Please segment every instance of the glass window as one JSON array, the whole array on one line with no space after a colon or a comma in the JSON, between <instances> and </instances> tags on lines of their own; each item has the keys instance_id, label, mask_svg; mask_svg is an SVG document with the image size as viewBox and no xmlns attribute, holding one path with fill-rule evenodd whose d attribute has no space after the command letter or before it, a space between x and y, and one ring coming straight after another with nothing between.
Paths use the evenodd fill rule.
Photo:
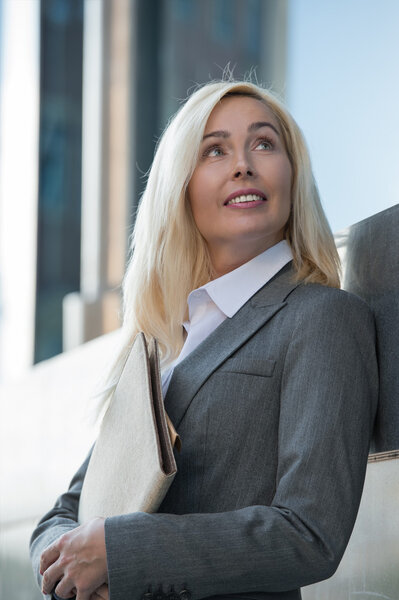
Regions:
<instances>
[{"instance_id":1,"label":"glass window","mask_svg":"<svg viewBox=\"0 0 399 600\"><path fill-rule=\"evenodd\" d=\"M83 21L83 0L41 0L41 56L40 113L39 182L37 280L35 349L35 362L48 358L62 351L62 302L65 294L79 289L80 280L81 145Z\"/></svg>"}]
</instances>

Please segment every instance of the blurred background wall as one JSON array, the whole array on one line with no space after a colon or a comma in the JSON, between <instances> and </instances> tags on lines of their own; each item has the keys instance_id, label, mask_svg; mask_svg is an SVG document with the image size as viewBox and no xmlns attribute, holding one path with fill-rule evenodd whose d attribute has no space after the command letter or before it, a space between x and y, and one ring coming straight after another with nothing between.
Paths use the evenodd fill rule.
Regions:
<instances>
[{"instance_id":1,"label":"blurred background wall","mask_svg":"<svg viewBox=\"0 0 399 600\"><path fill-rule=\"evenodd\" d=\"M112 355L113 335L81 347L85 343L119 328L120 295L119 289L127 258L129 237L156 143L168 119L196 85L221 76L227 64L237 78L252 74L284 98L304 132L309 144L324 207L335 232L397 203L399 188L399 147L397 143L399 84L394 72L399 54L399 2L391 0L219 0L0 0L0 394L1 439L0 556L0 592L7 600L35 598L30 573L17 590L3 574L20 560L26 564L26 544L34 520L50 506L77 466L95 433L93 426L85 422L84 415L93 386Z\"/></svg>"}]
</instances>

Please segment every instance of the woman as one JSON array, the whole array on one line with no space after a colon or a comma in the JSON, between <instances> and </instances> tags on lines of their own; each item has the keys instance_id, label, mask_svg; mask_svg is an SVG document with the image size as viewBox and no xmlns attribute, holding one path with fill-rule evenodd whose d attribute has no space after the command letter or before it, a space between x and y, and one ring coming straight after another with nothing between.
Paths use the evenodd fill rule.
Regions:
<instances>
[{"instance_id":1,"label":"woman","mask_svg":"<svg viewBox=\"0 0 399 600\"><path fill-rule=\"evenodd\" d=\"M44 574L43 589L66 599L76 593L78 600L109 597L113 600L148 598L241 598L300 599L300 587L330 576L336 569L351 533L359 504L377 398L377 381L373 319L366 305L356 297L339 290L338 259L333 239L321 208L306 146L298 127L285 108L269 93L252 83L228 81L207 84L192 95L167 128L159 144L137 218L133 243L134 250L124 283L124 345L110 378L112 391L134 335L141 330L160 341L166 409L182 440L182 453L176 456L178 473L157 514L135 513L77 525L78 499L88 460L82 465L67 491L39 524L32 537L31 551L36 570Z\"/></svg>"}]
</instances>

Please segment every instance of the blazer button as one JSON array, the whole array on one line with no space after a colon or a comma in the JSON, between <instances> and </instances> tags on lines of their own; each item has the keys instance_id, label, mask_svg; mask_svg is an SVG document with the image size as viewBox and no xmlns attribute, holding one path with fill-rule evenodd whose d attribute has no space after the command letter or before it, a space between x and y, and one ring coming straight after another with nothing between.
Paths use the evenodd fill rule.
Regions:
<instances>
[{"instance_id":1,"label":"blazer button","mask_svg":"<svg viewBox=\"0 0 399 600\"><path fill-rule=\"evenodd\" d=\"M191 598L191 593L186 589L184 589L179 592L179 596L180 600L190 600Z\"/></svg>"},{"instance_id":2,"label":"blazer button","mask_svg":"<svg viewBox=\"0 0 399 600\"><path fill-rule=\"evenodd\" d=\"M180 597L176 592L174 588L174 586L171 586L170 592L166 595L167 600L180 600Z\"/></svg>"},{"instance_id":3,"label":"blazer button","mask_svg":"<svg viewBox=\"0 0 399 600\"><path fill-rule=\"evenodd\" d=\"M157 591L153 596L153 600L165 600L166 596L164 592L162 590L162 586L159 586L158 590Z\"/></svg>"}]
</instances>

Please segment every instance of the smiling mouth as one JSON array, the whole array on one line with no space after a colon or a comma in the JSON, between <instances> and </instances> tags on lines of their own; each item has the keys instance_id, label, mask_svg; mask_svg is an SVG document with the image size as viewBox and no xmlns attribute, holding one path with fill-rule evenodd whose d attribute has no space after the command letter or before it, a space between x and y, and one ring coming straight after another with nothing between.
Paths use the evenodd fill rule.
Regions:
<instances>
[{"instance_id":1,"label":"smiling mouth","mask_svg":"<svg viewBox=\"0 0 399 600\"><path fill-rule=\"evenodd\" d=\"M257 205L261 203L266 202L266 198L262 196L255 194L246 194L248 195L243 195L237 196L226 202L225 201L225 206L241 204L256 204Z\"/></svg>"}]
</instances>

